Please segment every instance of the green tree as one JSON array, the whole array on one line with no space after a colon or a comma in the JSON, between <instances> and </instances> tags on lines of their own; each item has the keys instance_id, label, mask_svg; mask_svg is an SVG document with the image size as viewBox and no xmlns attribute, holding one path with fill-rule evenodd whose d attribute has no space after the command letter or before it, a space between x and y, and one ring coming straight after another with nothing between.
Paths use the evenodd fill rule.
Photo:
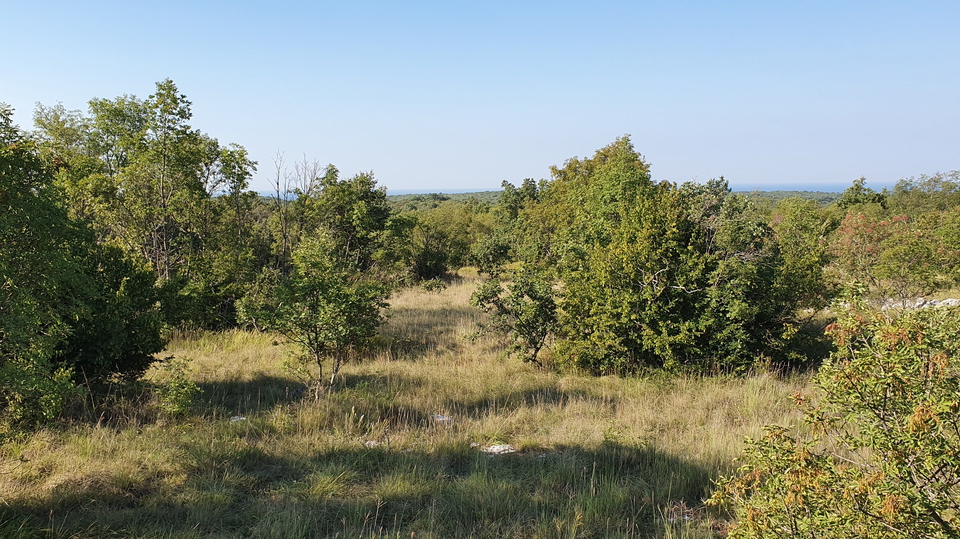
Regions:
<instances>
[{"instance_id":1,"label":"green tree","mask_svg":"<svg viewBox=\"0 0 960 539\"><path fill-rule=\"evenodd\" d=\"M916 298L950 286L955 276L949 271L957 259L957 250L948 243L952 226L941 226L947 216L939 214L926 214L912 219L906 216L895 216L889 219L877 219L864 214L851 212L844 219L834 236L831 248L834 258L831 270L850 287L865 290L869 299L879 304L890 300L902 306L912 304Z\"/></svg>"},{"instance_id":2,"label":"green tree","mask_svg":"<svg viewBox=\"0 0 960 539\"><path fill-rule=\"evenodd\" d=\"M360 173L346 180L341 180L339 172L333 165L328 165L322 177L314 179L319 183L314 189L298 192L298 204L306 222L304 234L309 235L321 229L328 236L334 255L345 264L362 271L370 270L379 255L383 237L390 215L390 210L386 202L386 189L378 186L372 173Z\"/></svg>"},{"instance_id":3,"label":"green tree","mask_svg":"<svg viewBox=\"0 0 960 539\"><path fill-rule=\"evenodd\" d=\"M169 323L188 322L208 327L233 324L233 303L251 282L259 262L250 235L250 216L256 195L245 190L256 165L239 145L224 145L188 125L192 116L191 103L169 79L157 83L156 92L144 100L129 96L89 101L89 116L57 106L36 108L35 117L44 158L56 170L56 185L64 195L71 216L88 221L98 233L100 243L113 243L147 262L164 282L163 310Z\"/></svg>"},{"instance_id":4,"label":"green tree","mask_svg":"<svg viewBox=\"0 0 960 539\"><path fill-rule=\"evenodd\" d=\"M280 282L267 306L256 306L246 303L245 313L248 318L257 318L265 328L281 333L285 338L294 343L319 367L318 388L323 384L323 361L331 360L329 384L334 385L341 367L351 355L363 349L375 335L382 320L382 311L387 305L388 287L381 282L367 278L361 273L343 265L337 242L328 236L304 239L294 253L292 274Z\"/></svg>"},{"instance_id":5,"label":"green tree","mask_svg":"<svg viewBox=\"0 0 960 539\"><path fill-rule=\"evenodd\" d=\"M542 365L538 358L554 331L557 320L556 298L557 293L554 287L554 280L535 267L522 267L511 273L512 277L506 284L496 277L484 281L471 297L471 304L478 307L489 315L490 319L483 328L505 333L512 341L509 351L513 353L519 353L525 361Z\"/></svg>"},{"instance_id":6,"label":"green tree","mask_svg":"<svg viewBox=\"0 0 960 539\"><path fill-rule=\"evenodd\" d=\"M864 204L876 204L885 210L887 207L887 198L886 194L877 192L864 186L866 181L865 176L853 181L853 184L843 192L835 204L838 209L846 211L853 207Z\"/></svg>"},{"instance_id":7,"label":"green tree","mask_svg":"<svg viewBox=\"0 0 960 539\"><path fill-rule=\"evenodd\" d=\"M924 213L941 212L954 209L960 206L960 171L944 172L931 175L922 175L917 178L907 178L899 180L888 195L888 200L891 211L895 214L914 217Z\"/></svg>"},{"instance_id":8,"label":"green tree","mask_svg":"<svg viewBox=\"0 0 960 539\"><path fill-rule=\"evenodd\" d=\"M620 138L588 159L569 159L563 167L553 169L553 180L545 185L539 201L523 211L524 231L533 248L523 247L528 260L542 260L544 268L554 268L559 295L557 302L557 354L560 361L597 373L624 373L660 369L704 372L741 371L761 361L783 361L788 357L785 351L796 331L796 311L804 299L790 279L783 279L784 262L765 215L755 209L747 198L732 194L723 178L702 185L690 183L678 187L668 182L652 182L647 164L627 138Z\"/></svg>"},{"instance_id":9,"label":"green tree","mask_svg":"<svg viewBox=\"0 0 960 539\"><path fill-rule=\"evenodd\" d=\"M0 383L3 405L11 419L18 421L46 420L57 414L71 386L71 376L96 383L113 376L137 377L154 361L152 355L162 348L153 275L126 259L118 249L97 243L93 232L85 224L71 219L56 198L59 192L36 144L12 124L12 110L0 107L0 288Z\"/></svg>"},{"instance_id":10,"label":"green tree","mask_svg":"<svg viewBox=\"0 0 960 539\"><path fill-rule=\"evenodd\" d=\"M792 197L779 201L774 209L771 219L771 225L784 264L778 276L778 289L787 290L796 295L797 301L815 312L828 306L837 293L837 287L825 274L824 270L831 260L829 248L829 237L835 225L827 214L814 200Z\"/></svg>"}]
</instances>

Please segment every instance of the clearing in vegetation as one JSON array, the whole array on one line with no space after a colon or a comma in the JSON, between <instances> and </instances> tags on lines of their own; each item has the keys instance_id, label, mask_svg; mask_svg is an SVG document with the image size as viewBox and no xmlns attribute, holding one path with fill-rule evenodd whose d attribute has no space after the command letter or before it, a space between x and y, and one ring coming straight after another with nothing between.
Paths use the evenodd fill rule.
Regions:
<instances>
[{"instance_id":1,"label":"clearing in vegetation","mask_svg":"<svg viewBox=\"0 0 960 539\"><path fill-rule=\"evenodd\" d=\"M177 418L131 396L118 396L111 416L88 410L91 421L35 432L5 443L0 464L0 535L29 537L599 537L714 537L725 527L726 515L702 508L718 476L732 473L746 435L758 436L764 424L794 425L800 417L788 396L808 385L807 376L782 379L771 376L630 378L559 375L506 357L499 341L475 335L480 313L467 303L478 282L466 278L438 292L413 287L397 294L374 356L345 365L340 388L317 399L304 392L285 346L272 335L237 331L175 336L164 354L190 359L188 376L203 390L188 413ZM482 449L507 444L517 451L496 455ZM157 368L147 376L170 375Z\"/></svg>"}]
</instances>

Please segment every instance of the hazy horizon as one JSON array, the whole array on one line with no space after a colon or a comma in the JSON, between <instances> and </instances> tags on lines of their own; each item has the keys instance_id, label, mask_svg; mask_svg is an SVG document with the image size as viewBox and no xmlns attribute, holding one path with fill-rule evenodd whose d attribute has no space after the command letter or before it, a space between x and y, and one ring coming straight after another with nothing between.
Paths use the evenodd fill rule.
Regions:
<instances>
[{"instance_id":1,"label":"hazy horizon","mask_svg":"<svg viewBox=\"0 0 960 539\"><path fill-rule=\"evenodd\" d=\"M347 3L279 1L129 3L107 0L80 3L53 0L9 4L4 11L6 42L17 45L0 68L0 100L16 108L15 122L31 128L34 103L86 110L89 99L152 94L155 83L169 77L193 103L193 126L225 143L241 143L260 167L251 188L268 190L276 155L334 164L346 175L373 170L379 182L398 190L498 189L502 181L549 177L549 168L573 157L586 157L626 133L651 165L652 177L681 183L724 176L735 190L839 189L862 176L877 190L902 178L960 169L960 31L960 3L936 0L920 3L842 1L801 3L601 1L588 4L543 2L490 2L459 5L434 1L396 3L361 0Z\"/></svg>"}]
</instances>

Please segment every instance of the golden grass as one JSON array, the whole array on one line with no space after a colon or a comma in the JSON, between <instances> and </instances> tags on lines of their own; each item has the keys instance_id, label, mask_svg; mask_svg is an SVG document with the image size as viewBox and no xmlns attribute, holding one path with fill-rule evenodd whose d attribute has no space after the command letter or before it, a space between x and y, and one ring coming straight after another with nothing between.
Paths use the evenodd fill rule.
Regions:
<instances>
[{"instance_id":1,"label":"golden grass","mask_svg":"<svg viewBox=\"0 0 960 539\"><path fill-rule=\"evenodd\" d=\"M479 313L467 304L476 281L465 279L439 293L410 288L397 294L377 348L364 361L345 365L342 387L318 399L302 398L302 384L286 365L288 354L275 336L238 331L178 337L164 354L190 358L191 377L204 389L192 413L183 419L68 424L9 441L0 451L0 531L47 537L512 537L714 537L718 517L699 508L718 474L731 472L746 436L757 436L763 424L794 424L799 417L788 396L809 385L806 376L784 379L765 374L741 378L597 378L544 372L505 355L496 337L475 335ZM493 444L512 444L518 452L491 457L478 449Z\"/></svg>"}]
</instances>

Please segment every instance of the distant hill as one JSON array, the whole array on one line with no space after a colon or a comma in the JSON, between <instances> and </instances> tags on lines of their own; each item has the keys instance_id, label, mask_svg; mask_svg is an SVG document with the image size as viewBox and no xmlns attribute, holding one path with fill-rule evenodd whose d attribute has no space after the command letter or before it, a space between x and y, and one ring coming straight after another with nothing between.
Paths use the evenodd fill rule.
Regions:
<instances>
[{"instance_id":1,"label":"distant hill","mask_svg":"<svg viewBox=\"0 0 960 539\"><path fill-rule=\"evenodd\" d=\"M786 198L797 197L814 200L822 206L827 206L839 199L842 193L838 192L802 191L773 190L775 191L741 191L737 193L742 194L754 198L768 200L774 203Z\"/></svg>"},{"instance_id":2,"label":"distant hill","mask_svg":"<svg viewBox=\"0 0 960 539\"><path fill-rule=\"evenodd\" d=\"M411 211L431 209L446 201L467 202L472 199L483 204L495 205L500 197L501 190L466 193L437 193L413 194L387 195L387 201L390 206L397 210Z\"/></svg>"},{"instance_id":3,"label":"distant hill","mask_svg":"<svg viewBox=\"0 0 960 539\"><path fill-rule=\"evenodd\" d=\"M501 190L466 193L431 193L388 195L387 200L391 207L398 210L412 211L429 209L439 206L442 202L451 201L466 202L474 198L477 202L494 205L498 202ZM780 200L792 197L797 197L814 200L823 207L835 202L842 194L838 192L800 191L773 190L775 191L740 191L736 193L776 203Z\"/></svg>"}]
</instances>

